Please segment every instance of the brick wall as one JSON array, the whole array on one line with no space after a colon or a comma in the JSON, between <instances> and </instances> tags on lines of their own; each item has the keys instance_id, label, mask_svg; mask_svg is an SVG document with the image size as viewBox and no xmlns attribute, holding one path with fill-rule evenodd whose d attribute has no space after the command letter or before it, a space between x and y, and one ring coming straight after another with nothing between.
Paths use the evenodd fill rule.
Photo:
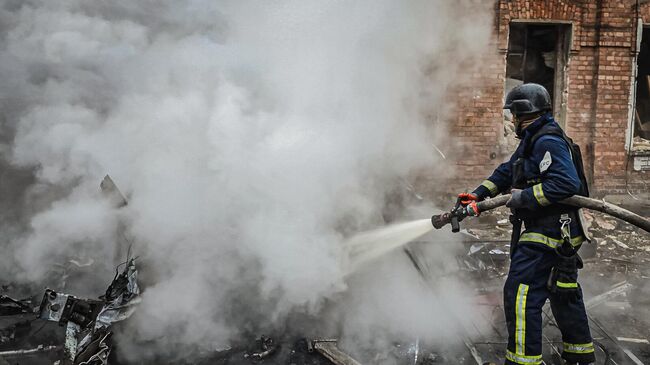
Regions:
<instances>
[{"instance_id":1,"label":"brick wall","mask_svg":"<svg viewBox=\"0 0 650 365\"><path fill-rule=\"evenodd\" d=\"M503 119L501 109L504 95L505 65L509 26L512 21L523 21L568 23L572 24L572 39L566 71L567 93L566 130L582 146L587 173L591 180L592 189L597 195L625 193L626 189L648 193L647 182L648 172L632 172L632 163L626 150L626 135L628 127L630 95L634 83L633 72L635 65L637 15L650 24L650 3L644 3L637 8L637 0L496 0L495 5L495 18L492 51L485 56L483 69L473 74L469 82L472 87L459 91L456 96L458 115L452 122L452 133L459 143L456 149L464 158L457 158L459 179L464 186L470 187L480 183L505 156L500 153L499 141L503 138Z\"/></svg>"}]
</instances>

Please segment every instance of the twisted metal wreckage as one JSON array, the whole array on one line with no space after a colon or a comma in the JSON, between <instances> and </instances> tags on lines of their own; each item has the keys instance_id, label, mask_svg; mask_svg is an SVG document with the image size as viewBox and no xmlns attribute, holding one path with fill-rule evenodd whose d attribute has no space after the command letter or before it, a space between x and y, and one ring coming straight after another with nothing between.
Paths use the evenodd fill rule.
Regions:
<instances>
[{"instance_id":1,"label":"twisted metal wreckage","mask_svg":"<svg viewBox=\"0 0 650 365\"><path fill-rule=\"evenodd\" d=\"M38 297L16 299L0 294L0 365L11 364L104 365L119 363L113 358L109 358L113 345L111 339L116 325L132 315L141 301L135 257L131 257L130 243L127 239L126 261L118 266L115 276L103 295L97 299L85 299L46 288L39 303ZM395 343L389 349L377 349L374 362L385 362L420 365L452 363L457 364L482 364L502 357L503 339L498 327L500 319L489 318L494 331L488 334L484 333L477 327L468 326L459 318L454 318L460 330L456 347L450 350L424 343L417 339ZM279 340L263 335L251 345L237 346L210 354L197 364L244 364L259 363L276 364L312 364L361 365L358 361L338 348L337 339L297 339L279 335ZM469 250L464 257L457 257L461 275L478 276L482 289L481 295L487 298L500 291L500 279L507 264L507 248L473 236L469 230L463 230L463 241ZM645 346L644 340L611 336L599 317L594 316L592 311L617 298L628 298L636 284L624 281L613 286L605 292L590 299L586 303L592 325L600 336L597 345L606 364L643 364L643 360L638 357L630 343ZM428 260L423 248L431 241L411 242L404 250L426 287L435 294L443 294L437 283L436 271ZM103 192L119 206L125 206L127 201L107 175L101 185ZM544 335L546 364L559 363L559 350L551 335ZM544 327L553 328L553 321L546 307ZM452 317L455 312L444 301L445 295L436 295ZM125 247L118 247L116 257L121 256ZM438 348L437 352L426 351L427 348ZM491 300L496 309L498 300ZM1 294L7 288L0 286ZM38 322L42 323L40 327L34 326Z\"/></svg>"},{"instance_id":2,"label":"twisted metal wreckage","mask_svg":"<svg viewBox=\"0 0 650 365\"><path fill-rule=\"evenodd\" d=\"M0 344L20 343L21 337L36 335L31 330L31 322L37 320L54 322L65 328L65 339L63 345L40 345L36 348L5 351L0 351L0 363L10 360L14 363L26 363L20 359L28 359L30 355L42 353L52 353L51 358L57 358L53 364L64 365L107 365L111 348L110 341L112 334L111 326L130 317L140 300L140 291L137 281L137 271L134 258L130 258L124 265L124 270L116 275L103 296L98 299L86 299L78 298L73 295L57 292L51 289L46 289L38 306L30 299L17 300L0 294L0 317L10 316L33 317L0 329Z\"/></svg>"},{"instance_id":3,"label":"twisted metal wreckage","mask_svg":"<svg viewBox=\"0 0 650 365\"><path fill-rule=\"evenodd\" d=\"M12 348L12 350L0 351L0 364L9 363L23 364L32 363L35 355L44 355L58 365L107 365L111 347L112 325L130 317L140 302L140 290L137 280L136 258L130 257L130 245L126 261L117 266L114 278L103 295L96 299L85 299L50 289L46 289L39 304L34 296L26 299L15 299L5 295L0 296L0 348ZM56 323L61 327L66 327L63 344L44 345L40 344L35 348L14 350L15 346L34 338L50 322ZM126 200L116 187L108 174L101 183L102 191L120 207L126 205ZM44 322L39 329L33 330L32 322ZM90 265L70 260L79 268ZM69 273L62 274L64 280ZM51 339L58 337L52 333Z\"/></svg>"}]
</instances>

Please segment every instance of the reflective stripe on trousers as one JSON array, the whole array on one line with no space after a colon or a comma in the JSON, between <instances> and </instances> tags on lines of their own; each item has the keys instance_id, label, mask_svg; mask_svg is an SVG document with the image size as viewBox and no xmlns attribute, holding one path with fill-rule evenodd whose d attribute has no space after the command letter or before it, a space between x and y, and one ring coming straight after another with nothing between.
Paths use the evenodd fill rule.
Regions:
<instances>
[{"instance_id":1,"label":"reflective stripe on trousers","mask_svg":"<svg viewBox=\"0 0 650 365\"><path fill-rule=\"evenodd\" d=\"M516 299L516 306L515 313L516 317L515 330L515 349L517 355L525 355L526 319L526 300L529 286L524 284L520 284L518 288Z\"/></svg>"},{"instance_id":2,"label":"reflective stripe on trousers","mask_svg":"<svg viewBox=\"0 0 650 365\"><path fill-rule=\"evenodd\" d=\"M594 346L592 342L583 344L574 344L563 342L564 347L564 351L567 352L581 354L591 353L594 352Z\"/></svg>"},{"instance_id":3,"label":"reflective stripe on trousers","mask_svg":"<svg viewBox=\"0 0 650 365\"><path fill-rule=\"evenodd\" d=\"M512 362L519 364L534 364L536 365L541 364L542 360L542 355L530 356L522 355L518 355L508 350L506 354L506 359Z\"/></svg>"},{"instance_id":4,"label":"reflective stripe on trousers","mask_svg":"<svg viewBox=\"0 0 650 365\"><path fill-rule=\"evenodd\" d=\"M508 343L505 364L512 365L540 364L543 345L542 322L542 308L545 302L550 301L553 315L566 345L561 357L570 363L595 363L595 353L590 345L592 340L580 287L575 288L579 294L575 301L567 301L558 296L550 293L547 288L547 282L552 268L557 263L557 253L539 244L527 242L519 246L512 258L508 276L504 285L504 308L508 333ZM569 280L559 280L564 282Z\"/></svg>"},{"instance_id":5,"label":"reflective stripe on trousers","mask_svg":"<svg viewBox=\"0 0 650 365\"><path fill-rule=\"evenodd\" d=\"M568 283L557 281L556 282L557 287L562 288L577 288L578 286L579 285L575 282L571 283Z\"/></svg>"}]
</instances>

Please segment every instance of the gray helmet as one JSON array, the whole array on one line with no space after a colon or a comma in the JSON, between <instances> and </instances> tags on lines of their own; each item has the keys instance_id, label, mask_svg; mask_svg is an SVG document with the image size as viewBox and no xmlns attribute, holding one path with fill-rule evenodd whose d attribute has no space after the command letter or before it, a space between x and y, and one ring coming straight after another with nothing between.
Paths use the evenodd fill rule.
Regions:
<instances>
[{"instance_id":1,"label":"gray helmet","mask_svg":"<svg viewBox=\"0 0 650 365\"><path fill-rule=\"evenodd\" d=\"M503 109L508 109L516 116L521 116L529 114L533 114L552 110L550 96L547 90L541 85L533 83L527 83L515 87L507 94Z\"/></svg>"}]
</instances>

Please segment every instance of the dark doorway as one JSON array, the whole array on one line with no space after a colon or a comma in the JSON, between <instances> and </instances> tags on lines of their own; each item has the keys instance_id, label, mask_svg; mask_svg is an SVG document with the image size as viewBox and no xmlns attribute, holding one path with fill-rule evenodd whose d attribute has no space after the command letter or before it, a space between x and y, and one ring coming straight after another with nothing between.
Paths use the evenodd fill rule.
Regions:
<instances>
[{"instance_id":1,"label":"dark doorway","mask_svg":"<svg viewBox=\"0 0 650 365\"><path fill-rule=\"evenodd\" d=\"M511 89L519 84L533 82L543 85L550 93L553 104L555 118L563 125L566 104L565 89L565 72L568 56L570 37L570 25L564 24L541 24L512 22L510 26L508 48L506 62L506 93Z\"/></svg>"}]
</instances>

